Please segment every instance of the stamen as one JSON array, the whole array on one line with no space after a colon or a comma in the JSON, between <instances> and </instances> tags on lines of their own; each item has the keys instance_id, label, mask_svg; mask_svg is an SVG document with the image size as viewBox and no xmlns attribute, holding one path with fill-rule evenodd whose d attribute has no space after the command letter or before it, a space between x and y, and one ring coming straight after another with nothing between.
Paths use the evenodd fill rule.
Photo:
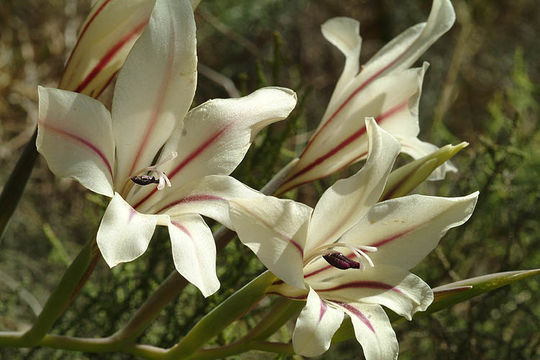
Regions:
<instances>
[{"instance_id":1,"label":"stamen","mask_svg":"<svg viewBox=\"0 0 540 360\"><path fill-rule=\"evenodd\" d=\"M311 253L311 254L308 258L304 260L304 266L306 266L320 256L321 256L331 265L339 269L345 270L350 268L359 269L362 271L366 269L366 261L370 267L374 267L374 264L370 257L365 252L376 252L378 248L370 246L355 246L348 244L335 242L337 243L327 244L320 247ZM337 248L345 248L351 251L359 261L355 261L341 253L333 250Z\"/></svg>"},{"instance_id":2,"label":"stamen","mask_svg":"<svg viewBox=\"0 0 540 360\"><path fill-rule=\"evenodd\" d=\"M149 172L157 176L158 177L147 175L140 175L134 176L130 178L135 184L141 185L158 184L156 189L161 190L165 188L165 186L171 187L171 183L170 180L165 173L159 169L162 165L172 160L178 156L178 152L171 152L158 163L154 165L144 168L137 172L138 174Z\"/></svg>"},{"instance_id":3,"label":"stamen","mask_svg":"<svg viewBox=\"0 0 540 360\"><path fill-rule=\"evenodd\" d=\"M161 181L152 176L146 175L141 175L139 176L135 176L131 177L131 180L135 183L143 186L151 184L159 184L160 182Z\"/></svg>"}]
</instances>

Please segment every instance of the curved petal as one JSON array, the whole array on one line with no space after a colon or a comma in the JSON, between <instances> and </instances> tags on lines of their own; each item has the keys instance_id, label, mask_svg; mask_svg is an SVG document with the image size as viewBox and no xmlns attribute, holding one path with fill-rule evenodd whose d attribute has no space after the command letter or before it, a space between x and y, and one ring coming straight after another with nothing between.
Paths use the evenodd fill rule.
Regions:
<instances>
[{"instance_id":1,"label":"curved petal","mask_svg":"<svg viewBox=\"0 0 540 360\"><path fill-rule=\"evenodd\" d=\"M91 11L82 26L75 46L66 65L64 73L59 85L60 88L82 93L94 97L98 96L123 64L134 43L141 34L149 19L155 0L139 0L123 1L99 0L93 6Z\"/></svg>"},{"instance_id":2,"label":"curved petal","mask_svg":"<svg viewBox=\"0 0 540 360\"><path fill-rule=\"evenodd\" d=\"M243 244L250 248L267 268L283 281L302 289L304 288L303 273L303 250L306 238L308 224L312 209L305 205L289 200L278 199L274 197L267 196L262 198L244 199L234 199L230 201L230 218L233 226Z\"/></svg>"},{"instance_id":3,"label":"curved petal","mask_svg":"<svg viewBox=\"0 0 540 360\"><path fill-rule=\"evenodd\" d=\"M153 207L149 212L156 213L165 213L173 217L189 214L200 214L211 218L232 229L232 224L229 217L229 208L228 203L230 199L237 198L241 198L245 199L265 196L257 191L250 188L239 181L229 176L219 175L211 175L191 183L179 189L168 191L164 199Z\"/></svg>"},{"instance_id":4,"label":"curved petal","mask_svg":"<svg viewBox=\"0 0 540 360\"><path fill-rule=\"evenodd\" d=\"M366 124L369 140L369 157L363 168L354 175L346 179L339 180L324 193L315 207L309 229L307 242L305 251L308 255L314 249L323 244L327 244L335 241L359 220L378 200L384 188L387 177L391 170L396 157L399 152L399 145L393 137L377 125L373 119L368 119Z\"/></svg>"},{"instance_id":5,"label":"curved petal","mask_svg":"<svg viewBox=\"0 0 540 360\"><path fill-rule=\"evenodd\" d=\"M408 68L439 38L451 28L455 21L455 14L450 0L434 0L432 6L429 16L426 23L418 24L406 30L388 43L371 58L364 66L361 73L362 77L367 80L386 74L391 71Z\"/></svg>"},{"instance_id":6,"label":"curved petal","mask_svg":"<svg viewBox=\"0 0 540 360\"><path fill-rule=\"evenodd\" d=\"M329 300L348 303L353 302L358 302L384 305L396 313L410 320L415 312L426 310L433 300L433 293L431 289L422 279L402 268L383 264L375 263L375 267L370 267L363 271L355 269L343 270L332 268L306 279L310 286L314 288L319 295Z\"/></svg>"},{"instance_id":7,"label":"curved petal","mask_svg":"<svg viewBox=\"0 0 540 360\"><path fill-rule=\"evenodd\" d=\"M385 312L379 305L352 303L336 303L351 317L356 339L362 346L366 360L382 360L397 359L399 348L395 333Z\"/></svg>"},{"instance_id":8,"label":"curved petal","mask_svg":"<svg viewBox=\"0 0 540 360\"><path fill-rule=\"evenodd\" d=\"M344 69L337 83L331 99L326 110L326 114L335 111L335 101L341 96L343 91L348 83L353 80L358 73L359 69L359 59L362 40L359 34L360 23L355 19L344 17L337 17L328 20L321 26L321 30L324 37L345 55L345 64Z\"/></svg>"},{"instance_id":9,"label":"curved petal","mask_svg":"<svg viewBox=\"0 0 540 360\"><path fill-rule=\"evenodd\" d=\"M185 119L183 127L176 128L171 138L166 144L162 152L162 158L173 152L179 154L176 158L163 165L163 170L169 175L173 188L177 188L208 175L229 175L238 165L244 157L258 131L269 124L286 118L295 106L297 97L293 91L285 88L270 87L260 89L249 95L241 98L211 100L190 111ZM154 189L145 189L137 194L136 209L147 202L154 203L165 194Z\"/></svg>"},{"instance_id":10,"label":"curved petal","mask_svg":"<svg viewBox=\"0 0 540 360\"><path fill-rule=\"evenodd\" d=\"M46 159L50 169L58 176L74 178L87 188L97 193L111 197L113 196L114 142L110 115L107 109L98 101L87 96L68 91L49 88L39 87L39 101L38 134L36 142L37 149Z\"/></svg>"},{"instance_id":11,"label":"curved petal","mask_svg":"<svg viewBox=\"0 0 540 360\"><path fill-rule=\"evenodd\" d=\"M115 183L119 186L130 176L150 165L157 152L163 145L177 124L182 121L191 104L196 84L196 54L195 23L192 9L188 0L157 0L156 4L148 25L134 46L119 74L114 93L112 108L113 127L117 146L118 176Z\"/></svg>"},{"instance_id":12,"label":"curved petal","mask_svg":"<svg viewBox=\"0 0 540 360\"><path fill-rule=\"evenodd\" d=\"M216 292L219 288L220 284L216 274L216 249L214 239L210 230L200 215L186 215L172 218L168 225L171 242L173 258L175 266L178 272L199 289L206 298Z\"/></svg>"},{"instance_id":13,"label":"curved petal","mask_svg":"<svg viewBox=\"0 0 540 360\"><path fill-rule=\"evenodd\" d=\"M451 198L414 195L385 201L376 205L347 233L343 236L342 241L351 244L372 246L378 248L377 252L369 254L374 264L387 264L410 269L428 254L438 243L440 239L449 229L459 226L468 220L472 214L478 197L478 191L467 196Z\"/></svg>"},{"instance_id":14,"label":"curved petal","mask_svg":"<svg viewBox=\"0 0 540 360\"><path fill-rule=\"evenodd\" d=\"M394 136L402 135L416 138L419 131L418 118L418 106L423 78L427 67L426 63L423 67L393 73L376 80L362 92L362 96L355 97L336 117L334 121L328 124L311 138L309 143L301 157L282 189L289 189L299 185L331 174L350 164L365 158L367 154L368 146L365 123L359 120L368 117L373 117L380 126Z\"/></svg>"},{"instance_id":15,"label":"curved petal","mask_svg":"<svg viewBox=\"0 0 540 360\"><path fill-rule=\"evenodd\" d=\"M342 322L344 315L343 311L330 306L318 296L314 290L310 289L305 306L297 319L292 339L294 351L297 354L311 357L320 355L329 349L332 337L340 326Z\"/></svg>"},{"instance_id":16,"label":"curved petal","mask_svg":"<svg viewBox=\"0 0 540 360\"><path fill-rule=\"evenodd\" d=\"M154 232L155 227L158 222L159 216L138 213L117 193L115 193L105 212L98 230L96 241L106 263L111 267L120 263L132 261L142 255L146 250Z\"/></svg>"},{"instance_id":17,"label":"curved petal","mask_svg":"<svg viewBox=\"0 0 540 360\"><path fill-rule=\"evenodd\" d=\"M438 147L432 144L425 142L421 141L415 137L399 137L398 139L402 145L402 152L403 152L411 156L415 159L418 159L431 154L439 149ZM451 161L447 161L435 169L433 173L429 176L428 180L435 181L444 179L447 172L457 172L457 168L453 164Z\"/></svg>"}]
</instances>

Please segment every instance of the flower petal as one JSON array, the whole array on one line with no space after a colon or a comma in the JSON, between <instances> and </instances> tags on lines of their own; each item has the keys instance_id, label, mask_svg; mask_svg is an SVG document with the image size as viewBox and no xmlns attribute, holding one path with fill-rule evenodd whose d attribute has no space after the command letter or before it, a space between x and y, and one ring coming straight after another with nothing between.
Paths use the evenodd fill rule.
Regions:
<instances>
[{"instance_id":1,"label":"flower petal","mask_svg":"<svg viewBox=\"0 0 540 360\"><path fill-rule=\"evenodd\" d=\"M181 188L168 191L164 199L153 207L149 212L154 213L165 213L173 217L180 216L186 214L200 214L211 218L219 222L229 228L233 228L229 216L229 210L228 201L233 198L247 198L263 197L264 195L257 191L250 188L239 181L229 176L219 175L210 175L189 184Z\"/></svg>"},{"instance_id":2,"label":"flower petal","mask_svg":"<svg viewBox=\"0 0 540 360\"><path fill-rule=\"evenodd\" d=\"M451 28L455 20L455 14L450 0L434 0L432 6L427 22L418 24L406 30L388 43L380 50L364 65L361 75L366 80L386 74L389 72L410 67L433 43Z\"/></svg>"},{"instance_id":3,"label":"flower petal","mask_svg":"<svg viewBox=\"0 0 540 360\"><path fill-rule=\"evenodd\" d=\"M39 87L39 103L38 134L36 142L37 149L45 158L50 168L57 176L74 178L87 188L97 193L112 197L113 193L114 144L110 114L106 108L98 101L87 96L68 91L49 88Z\"/></svg>"},{"instance_id":4,"label":"flower petal","mask_svg":"<svg viewBox=\"0 0 540 360\"><path fill-rule=\"evenodd\" d=\"M241 241L252 250L266 267L278 277L284 281L299 288L304 289L303 272L303 249L306 239L308 223L312 210L309 206L289 200L283 200L267 196L262 198L242 199L234 199L230 201L230 216L233 226Z\"/></svg>"},{"instance_id":5,"label":"flower petal","mask_svg":"<svg viewBox=\"0 0 540 360\"><path fill-rule=\"evenodd\" d=\"M305 306L298 317L292 337L294 352L301 355L311 357L320 355L329 349L332 337L340 326L342 322L344 315L343 311L330 306L318 296L314 290L310 289Z\"/></svg>"},{"instance_id":6,"label":"flower petal","mask_svg":"<svg viewBox=\"0 0 540 360\"><path fill-rule=\"evenodd\" d=\"M107 264L112 267L120 263L132 261L142 255L146 250L154 232L159 216L138 213L116 192L106 210L97 233L97 244Z\"/></svg>"},{"instance_id":7,"label":"flower petal","mask_svg":"<svg viewBox=\"0 0 540 360\"><path fill-rule=\"evenodd\" d=\"M378 248L377 252L369 254L375 264L387 264L410 269L428 254L438 243L441 237L450 229L466 222L472 214L478 197L478 191L467 196L451 198L414 195L385 201L374 206L365 217L347 233L343 236L342 241L351 244L372 246Z\"/></svg>"},{"instance_id":8,"label":"flower petal","mask_svg":"<svg viewBox=\"0 0 540 360\"><path fill-rule=\"evenodd\" d=\"M258 131L269 124L286 118L295 106L296 102L296 94L291 90L283 88L270 87L261 89L245 97L232 99L217 99L209 101L190 111L185 119L183 127L177 127L171 138L166 144L162 152L162 157L166 156L172 152L177 152L178 156L174 160L164 164L163 169L171 181L173 188L177 188L208 175L229 175L238 165L244 157ZM139 192L135 207L139 209L145 202L154 203L163 195L153 189Z\"/></svg>"},{"instance_id":9,"label":"flower petal","mask_svg":"<svg viewBox=\"0 0 540 360\"><path fill-rule=\"evenodd\" d=\"M366 360L380 360L397 359L399 348L395 333L392 328L389 320L383 309L378 305L354 303L337 303L351 318L356 338L363 348L364 354Z\"/></svg>"},{"instance_id":10,"label":"flower petal","mask_svg":"<svg viewBox=\"0 0 540 360\"><path fill-rule=\"evenodd\" d=\"M337 83L331 99L326 110L327 114L333 112L335 108L334 104L341 95L347 84L358 74L359 68L359 59L362 40L359 34L360 23L355 19L344 17L338 17L327 20L321 27L321 30L324 37L341 51L346 56L344 69Z\"/></svg>"},{"instance_id":11,"label":"flower petal","mask_svg":"<svg viewBox=\"0 0 540 360\"><path fill-rule=\"evenodd\" d=\"M369 140L369 157L363 168L354 175L346 179L339 180L322 195L314 210L308 233L309 240L305 247L306 254L323 244L327 244L335 241L363 216L378 200L384 188L387 177L399 152L399 145L393 137L377 125L373 119L368 119L366 124Z\"/></svg>"},{"instance_id":12,"label":"flower petal","mask_svg":"<svg viewBox=\"0 0 540 360\"><path fill-rule=\"evenodd\" d=\"M345 271L331 268L311 277L306 277L306 282L317 291L319 295L329 300L341 302L358 302L384 305L410 321L414 312L426 310L433 300L433 293L431 289L422 279L402 268L383 264L375 263L375 267L369 267L364 271L352 269Z\"/></svg>"},{"instance_id":13,"label":"flower petal","mask_svg":"<svg viewBox=\"0 0 540 360\"><path fill-rule=\"evenodd\" d=\"M185 216L171 218L168 225L171 241L174 264L178 272L199 289L206 298L216 292L219 288L220 284L216 274L216 249L213 235L201 216L197 215L183 215Z\"/></svg>"},{"instance_id":14,"label":"flower petal","mask_svg":"<svg viewBox=\"0 0 540 360\"><path fill-rule=\"evenodd\" d=\"M72 51L59 86L61 88L83 93L93 97L98 96L114 75L123 64L132 46L143 30L147 23L154 5L154 1L142 0L133 0L125 2L106 0L99 0L93 6L91 11L82 26L76 45Z\"/></svg>"},{"instance_id":15,"label":"flower petal","mask_svg":"<svg viewBox=\"0 0 540 360\"><path fill-rule=\"evenodd\" d=\"M368 148L365 123L358 120L367 117L374 117L379 126L394 136L399 135L416 138L419 131L418 118L418 106L424 74L427 69L427 64L423 67L396 72L376 80L362 92L362 96L355 97L336 116L334 121L327 123L313 136L297 164L289 176L288 180L281 188L280 192L331 174L345 167L366 157Z\"/></svg>"},{"instance_id":16,"label":"flower petal","mask_svg":"<svg viewBox=\"0 0 540 360\"><path fill-rule=\"evenodd\" d=\"M163 145L179 121L183 119L192 101L196 83L196 54L195 23L192 9L188 0L157 0L155 7L147 27L135 44L118 76L113 99L112 109L113 127L117 145L118 175L115 183L118 187L131 175L150 165L157 152Z\"/></svg>"}]
</instances>

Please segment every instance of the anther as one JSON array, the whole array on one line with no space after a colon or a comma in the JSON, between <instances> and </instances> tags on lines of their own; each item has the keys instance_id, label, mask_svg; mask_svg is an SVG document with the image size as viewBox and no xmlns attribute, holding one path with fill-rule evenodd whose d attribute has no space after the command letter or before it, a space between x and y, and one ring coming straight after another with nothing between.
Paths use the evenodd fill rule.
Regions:
<instances>
[{"instance_id":1,"label":"anther","mask_svg":"<svg viewBox=\"0 0 540 360\"><path fill-rule=\"evenodd\" d=\"M350 259L341 253L337 252L333 252L322 256L329 264L337 268L342 270L346 270L351 268L356 269L360 268L360 263Z\"/></svg>"},{"instance_id":2,"label":"anther","mask_svg":"<svg viewBox=\"0 0 540 360\"><path fill-rule=\"evenodd\" d=\"M137 176L134 176L130 178L133 182L139 185L146 186L144 185L155 184L159 184L160 181L153 176L145 175L141 175Z\"/></svg>"}]
</instances>

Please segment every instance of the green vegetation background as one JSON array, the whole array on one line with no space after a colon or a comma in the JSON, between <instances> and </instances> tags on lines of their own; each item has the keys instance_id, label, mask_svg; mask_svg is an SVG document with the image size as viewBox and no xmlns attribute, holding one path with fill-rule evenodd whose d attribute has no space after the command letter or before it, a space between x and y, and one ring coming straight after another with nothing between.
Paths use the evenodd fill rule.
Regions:
<instances>
[{"instance_id":1,"label":"green vegetation background","mask_svg":"<svg viewBox=\"0 0 540 360\"><path fill-rule=\"evenodd\" d=\"M540 63L540 8L534 0L455 0L458 23L420 59L431 62L424 84L420 113L422 139L440 145L463 140L471 143L454 161L460 170L442 182L426 184L418 192L456 197L480 189L481 195L474 215L466 225L447 233L438 249L413 271L433 286L487 273L538 267L540 262L538 210L540 163L540 134L538 130ZM301 102L290 119L269 129L257 141L236 176L257 189L300 148L320 118L344 63L340 54L320 35L320 25L331 16L350 16L360 20L363 39L362 62L403 29L426 19L432 1L366 0L340 1L274 0L203 0L196 14L201 72L195 104L217 97L229 97L222 78L215 82L215 71L234 83L242 95L264 85L283 85L297 90ZM91 194L72 181L55 178L40 158L8 230L0 242L0 330L18 330L29 326L71 259L95 233L107 199ZM36 122L36 85L56 86L63 64L74 43L77 30L89 8L89 0L1 0L0 9L0 184L4 184ZM496 291L428 317L419 316L411 323L403 322L395 326L400 344L400 359L532 359L540 357L540 324L539 281L534 278ZM158 230L149 250L140 260L109 270L102 261L75 302L52 330L56 333L83 336L107 336L123 324L154 288L173 270L166 234ZM206 301L194 288L188 287L175 303L169 306L139 341L171 347L203 314L263 269L247 249L234 240L218 258L222 290ZM131 359L124 354L84 354L48 349L0 349L0 359ZM311 205L338 176L334 176L290 194ZM348 341L329 352L320 359L362 359L360 346L354 341ZM215 343L229 342L255 323L264 309L254 309L254 317L231 326ZM273 359L273 354L251 353L236 357L243 359ZM275 340L288 341L290 327L275 335Z\"/></svg>"}]
</instances>

